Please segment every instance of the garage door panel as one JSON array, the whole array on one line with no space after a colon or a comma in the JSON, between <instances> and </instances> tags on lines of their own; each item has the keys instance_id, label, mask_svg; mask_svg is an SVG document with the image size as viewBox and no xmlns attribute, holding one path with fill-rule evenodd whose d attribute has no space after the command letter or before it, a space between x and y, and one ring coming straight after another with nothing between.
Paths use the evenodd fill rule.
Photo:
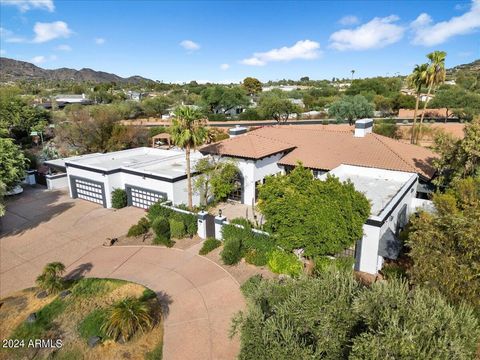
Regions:
<instances>
[{"instance_id":1,"label":"garage door panel","mask_svg":"<svg viewBox=\"0 0 480 360\"><path fill-rule=\"evenodd\" d=\"M82 199L103 205L105 208L106 202L104 187L103 183L98 182L82 178L71 176L70 179L73 197Z\"/></svg>"},{"instance_id":2,"label":"garage door panel","mask_svg":"<svg viewBox=\"0 0 480 360\"><path fill-rule=\"evenodd\" d=\"M167 200L167 193L159 192L154 190L148 189L127 185L126 188L128 199L128 204L132 206L147 209L152 205L156 203L161 200Z\"/></svg>"}]
</instances>

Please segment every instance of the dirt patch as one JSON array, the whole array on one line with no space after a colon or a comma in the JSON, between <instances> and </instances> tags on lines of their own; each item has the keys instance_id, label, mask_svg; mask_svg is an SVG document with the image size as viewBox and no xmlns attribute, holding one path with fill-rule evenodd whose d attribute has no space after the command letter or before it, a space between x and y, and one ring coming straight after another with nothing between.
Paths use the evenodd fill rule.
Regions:
<instances>
[{"instance_id":1,"label":"dirt patch","mask_svg":"<svg viewBox=\"0 0 480 360\"><path fill-rule=\"evenodd\" d=\"M0 309L0 332L3 338L8 338L25 320L30 313L39 312L41 309L61 301L63 310L54 318L49 327L41 333L40 338L45 339L60 339L64 342L60 349L37 349L29 348L10 350L0 349L0 359L29 358L82 359L143 359L148 352L161 345L163 338L163 326L161 314L161 304L156 296L147 300L152 312L155 324L153 329L144 334L140 332L127 342L123 344L111 340L107 340L93 348L88 347L86 338L80 334L80 325L94 310L98 311L106 308L117 301L130 297L140 298L147 289L141 285L124 281L105 279L82 279L86 281L98 281L101 286L90 286L82 292L75 290L82 280L71 288L72 294L61 300L56 296L51 296L38 300L35 296L39 289L26 289L0 301L3 305Z\"/></svg>"},{"instance_id":2,"label":"dirt patch","mask_svg":"<svg viewBox=\"0 0 480 360\"><path fill-rule=\"evenodd\" d=\"M236 279L239 284L242 284L251 277L258 274L262 275L264 278L269 279L277 277L277 275L273 273L265 266L260 267L246 263L243 258L238 264L232 266L223 264L222 259L221 261L220 253L224 246L219 246L221 247L215 249L206 255L204 256L206 257L222 267L228 272Z\"/></svg>"}]
</instances>

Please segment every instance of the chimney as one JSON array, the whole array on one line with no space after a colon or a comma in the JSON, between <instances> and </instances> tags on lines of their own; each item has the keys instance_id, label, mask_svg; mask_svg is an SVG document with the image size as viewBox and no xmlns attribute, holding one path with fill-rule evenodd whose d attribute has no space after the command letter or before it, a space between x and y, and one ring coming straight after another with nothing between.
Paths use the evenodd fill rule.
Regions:
<instances>
[{"instance_id":1,"label":"chimney","mask_svg":"<svg viewBox=\"0 0 480 360\"><path fill-rule=\"evenodd\" d=\"M355 122L355 130L354 137L365 137L367 134L372 133L373 127L373 119L361 119L356 121Z\"/></svg>"},{"instance_id":2,"label":"chimney","mask_svg":"<svg viewBox=\"0 0 480 360\"><path fill-rule=\"evenodd\" d=\"M230 138L232 138L246 133L247 132L247 128L245 127L239 126L241 125L237 125L233 128L230 128L228 131Z\"/></svg>"}]
</instances>

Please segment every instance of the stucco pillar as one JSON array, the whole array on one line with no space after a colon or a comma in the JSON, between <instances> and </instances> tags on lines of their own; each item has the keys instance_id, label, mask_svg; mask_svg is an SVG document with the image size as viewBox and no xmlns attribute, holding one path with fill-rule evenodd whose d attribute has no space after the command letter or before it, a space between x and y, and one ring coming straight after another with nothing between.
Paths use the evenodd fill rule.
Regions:
<instances>
[{"instance_id":1,"label":"stucco pillar","mask_svg":"<svg viewBox=\"0 0 480 360\"><path fill-rule=\"evenodd\" d=\"M224 223L225 222L227 218L224 216L216 216L215 219L215 237L217 240L221 240L223 239L222 234L222 230Z\"/></svg>"},{"instance_id":2,"label":"stucco pillar","mask_svg":"<svg viewBox=\"0 0 480 360\"><path fill-rule=\"evenodd\" d=\"M204 211L202 211L197 214L197 229L198 227L197 233L200 238L205 239L207 238L207 218L208 212Z\"/></svg>"}]
</instances>

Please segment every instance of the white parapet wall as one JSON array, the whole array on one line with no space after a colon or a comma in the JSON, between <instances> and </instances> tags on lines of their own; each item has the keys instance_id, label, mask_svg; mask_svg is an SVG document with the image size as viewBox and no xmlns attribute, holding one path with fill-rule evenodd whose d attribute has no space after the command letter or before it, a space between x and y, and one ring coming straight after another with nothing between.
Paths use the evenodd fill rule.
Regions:
<instances>
[{"instance_id":1,"label":"white parapet wall","mask_svg":"<svg viewBox=\"0 0 480 360\"><path fill-rule=\"evenodd\" d=\"M68 177L66 173L62 173L60 174L54 174L46 175L47 188L50 190L62 189L68 187Z\"/></svg>"}]
</instances>

